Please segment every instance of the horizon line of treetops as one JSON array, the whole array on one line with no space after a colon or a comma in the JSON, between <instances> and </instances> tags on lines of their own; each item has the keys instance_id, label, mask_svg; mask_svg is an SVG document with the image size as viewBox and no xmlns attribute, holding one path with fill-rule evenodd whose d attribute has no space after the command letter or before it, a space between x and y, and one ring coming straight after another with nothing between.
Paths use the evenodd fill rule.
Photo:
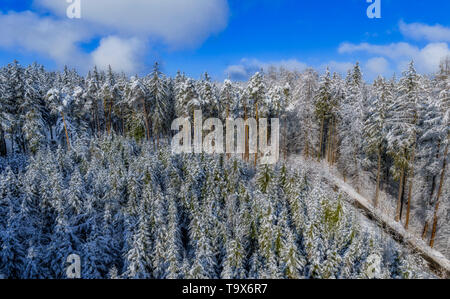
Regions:
<instances>
[{"instance_id":1,"label":"horizon line of treetops","mask_svg":"<svg viewBox=\"0 0 450 299\"><path fill-rule=\"evenodd\" d=\"M449 229L439 224L447 220L444 207L448 206L449 188L446 173L450 132L450 56L442 61L439 71L432 75L418 75L412 61L400 78L386 79L380 76L371 85L365 82L358 62L345 78L328 70L320 76L313 68L301 72L272 68L265 72L258 72L247 82L212 82L207 72L197 81L180 72L173 78L164 76L157 62L148 76L128 78L111 70L99 71L96 67L84 77L66 67L62 72L47 72L43 66L36 63L24 68L16 61L0 69L0 156L19 154L33 155L45 147L63 146L70 150L74 140L113 135L120 135L142 142L151 142L156 149L160 146L160 141L172 136L171 121L178 117L193 117L194 110L200 110L209 117L229 118L278 117L281 123L281 148L285 158L290 154L301 154L308 159L324 160L339 170L346 181L350 180L358 191L361 186L362 171L369 171L376 186L372 204L377 207L381 189L398 198L396 205L395 220L404 223L406 230L411 222L411 213L423 226L422 238L426 239L430 233L429 244L433 248L440 227L443 234ZM248 140L243 159L249 162ZM255 165L258 159L257 153L254 157Z\"/></svg>"}]
</instances>

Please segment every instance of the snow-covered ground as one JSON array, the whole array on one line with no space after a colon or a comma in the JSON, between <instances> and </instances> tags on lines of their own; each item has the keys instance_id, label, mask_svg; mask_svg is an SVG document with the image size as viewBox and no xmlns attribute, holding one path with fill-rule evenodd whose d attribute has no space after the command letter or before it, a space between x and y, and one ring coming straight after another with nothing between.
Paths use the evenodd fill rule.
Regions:
<instances>
[{"instance_id":1,"label":"snow-covered ground","mask_svg":"<svg viewBox=\"0 0 450 299\"><path fill-rule=\"evenodd\" d=\"M361 220L363 225L368 226L366 230L373 230L382 227L397 239L408 246L412 251L420 255L430 263L432 267L438 266L443 273L443 277L449 277L450 273L450 260L440 252L429 247L428 244L418 237L415 231L406 231L401 223L394 221L394 209L387 199L387 195L383 192L380 198L380 208L374 209L372 201L368 197L363 195L371 190L360 190L359 194L351 185L343 180L336 169L330 168L326 162L318 162L311 160L306 161L302 156L294 156L289 159L290 165L297 165L301 167L307 167L324 178L335 191L340 191L348 196L350 203L357 208L362 209L366 216L362 216Z\"/></svg>"}]
</instances>

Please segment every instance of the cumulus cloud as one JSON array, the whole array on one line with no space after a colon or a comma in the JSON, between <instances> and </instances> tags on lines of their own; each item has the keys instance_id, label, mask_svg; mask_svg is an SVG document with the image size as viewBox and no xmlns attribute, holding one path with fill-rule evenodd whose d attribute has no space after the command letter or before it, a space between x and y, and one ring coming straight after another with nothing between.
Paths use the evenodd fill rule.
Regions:
<instances>
[{"instance_id":1,"label":"cumulus cloud","mask_svg":"<svg viewBox=\"0 0 450 299\"><path fill-rule=\"evenodd\" d=\"M369 74L367 75L370 77L374 77L380 75L387 75L390 71L389 67L389 63L385 58L381 57L375 57L368 60L365 65L365 68Z\"/></svg>"},{"instance_id":2,"label":"cumulus cloud","mask_svg":"<svg viewBox=\"0 0 450 299\"><path fill-rule=\"evenodd\" d=\"M252 59L242 58L240 63L235 65L231 65L225 69L225 73L230 79L235 80L246 80L250 77L255 73L262 70L265 71L269 70L270 67L281 68L292 71L302 71L307 68L307 64L294 59L275 61L270 61L266 62L256 59Z\"/></svg>"},{"instance_id":3,"label":"cumulus cloud","mask_svg":"<svg viewBox=\"0 0 450 299\"><path fill-rule=\"evenodd\" d=\"M76 67L83 72L95 64L102 68L110 64L114 69L130 73L139 71L142 61L137 61L142 58L149 43L162 43L173 49L188 48L196 47L212 34L219 32L227 25L229 11L227 0L151 0L109 0L81 1L81 20L72 20L66 17L66 11L69 4L63 0L33 0L34 7L39 7L45 11L44 15L29 11L0 13L0 28L6 28L0 36L0 48L42 55L51 59L59 66L66 65ZM98 48L89 53L79 45L92 42L95 38L100 40Z\"/></svg>"},{"instance_id":4,"label":"cumulus cloud","mask_svg":"<svg viewBox=\"0 0 450 299\"><path fill-rule=\"evenodd\" d=\"M390 59L397 64L397 71L403 71L406 61L414 60L420 72L429 73L437 71L440 61L450 54L450 50L447 43L430 43L422 48L408 44L408 43L400 42L402 43L394 43L387 45L375 45L367 43L356 44L344 43L339 47L338 52L342 54L351 54L357 52L364 52L371 54L378 55Z\"/></svg>"},{"instance_id":5,"label":"cumulus cloud","mask_svg":"<svg viewBox=\"0 0 450 299\"><path fill-rule=\"evenodd\" d=\"M70 65L75 61L82 61L88 59L88 55L81 52L75 44L91 38L91 34L87 28L83 26L79 26L75 27L75 24L64 20L59 20L49 17L41 17L31 12L23 12L19 13L13 12L6 14L0 13L0 27L8 30L2 30L2 34L0 34L0 47L21 51L37 53L44 55L52 59L60 65L66 64Z\"/></svg>"},{"instance_id":6,"label":"cumulus cloud","mask_svg":"<svg viewBox=\"0 0 450 299\"><path fill-rule=\"evenodd\" d=\"M401 20L399 26L402 34L406 37L416 40L423 40L431 42L450 42L450 28L437 24L433 26L428 25L420 23L414 23L408 24L402 21Z\"/></svg>"},{"instance_id":7,"label":"cumulus cloud","mask_svg":"<svg viewBox=\"0 0 450 299\"><path fill-rule=\"evenodd\" d=\"M122 35L151 37L159 39L174 48L185 47L196 47L212 34L220 32L227 26L229 10L227 0L150 0L90 0L81 2L81 13L82 21L88 22L96 26L102 27L113 30ZM66 1L58 0L34 0L35 5L42 7L61 17L65 17L67 6Z\"/></svg>"},{"instance_id":8,"label":"cumulus cloud","mask_svg":"<svg viewBox=\"0 0 450 299\"><path fill-rule=\"evenodd\" d=\"M140 69L145 48L145 43L136 38L126 39L115 36L109 36L102 39L99 46L92 54L93 64L104 70L110 65L114 71L122 71L126 73L131 73Z\"/></svg>"},{"instance_id":9,"label":"cumulus cloud","mask_svg":"<svg viewBox=\"0 0 450 299\"><path fill-rule=\"evenodd\" d=\"M327 69L328 67L331 72L337 72L343 74L345 74L354 67L354 63L348 62L341 62L335 61L331 61L327 63L322 65L320 68L323 70Z\"/></svg>"},{"instance_id":10,"label":"cumulus cloud","mask_svg":"<svg viewBox=\"0 0 450 299\"><path fill-rule=\"evenodd\" d=\"M357 52L366 52L370 54L381 55L388 57L392 59L396 59L407 56L413 57L419 52L419 48L404 42L397 43L393 43L388 45L375 45L367 43L356 44L348 43L343 43L339 46L338 51L341 54L351 54Z\"/></svg>"}]
</instances>

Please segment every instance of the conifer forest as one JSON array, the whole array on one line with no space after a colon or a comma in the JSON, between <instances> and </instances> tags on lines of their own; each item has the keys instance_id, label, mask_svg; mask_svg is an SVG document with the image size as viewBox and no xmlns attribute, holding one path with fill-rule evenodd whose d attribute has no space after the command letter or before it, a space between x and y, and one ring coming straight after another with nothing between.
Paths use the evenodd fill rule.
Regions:
<instances>
[{"instance_id":1,"label":"conifer forest","mask_svg":"<svg viewBox=\"0 0 450 299\"><path fill-rule=\"evenodd\" d=\"M413 61L401 73L389 78L380 76L372 82L365 81L358 63L345 75L309 68L301 72L275 67L256 73L247 81L214 81L207 72L196 80L180 72L174 77L166 76L157 62L146 76L128 76L111 68L104 70L94 68L85 76L67 67L60 71L49 71L37 63L27 66L15 61L0 68L0 277L13 279L48 278L67 278L68 255L77 254L80 258L81 279L238 279L369 278L375 257L379 257L377 278L409 279L443 277L425 256L434 256L445 265L450 257L450 178L449 171L450 117L450 58L443 59L437 72L427 75L417 72ZM276 165L259 164L260 155L247 152L243 154L175 154L171 152L172 121L179 117L193 118L195 110L201 110L205 118L278 118L280 122L280 158ZM367 216L355 202L354 193L367 201L370 210L408 237L409 243L398 239L376 220ZM425 249L420 254L412 244Z\"/></svg>"}]
</instances>

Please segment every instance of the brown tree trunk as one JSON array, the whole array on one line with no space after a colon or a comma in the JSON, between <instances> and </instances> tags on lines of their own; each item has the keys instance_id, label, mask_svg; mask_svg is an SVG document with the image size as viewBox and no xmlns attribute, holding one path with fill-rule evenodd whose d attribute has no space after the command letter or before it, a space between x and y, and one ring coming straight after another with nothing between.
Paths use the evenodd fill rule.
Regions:
<instances>
[{"instance_id":1,"label":"brown tree trunk","mask_svg":"<svg viewBox=\"0 0 450 299\"><path fill-rule=\"evenodd\" d=\"M406 216L405 229L408 230L410 218L410 214L412 195L412 188L414 176L414 172L415 154L415 149L413 149L410 165L411 172L409 176L410 180L409 188L408 193L407 213Z\"/></svg>"},{"instance_id":2,"label":"brown tree trunk","mask_svg":"<svg viewBox=\"0 0 450 299\"><path fill-rule=\"evenodd\" d=\"M70 144L68 132L65 120L64 114L61 110L61 114L64 126L66 138L68 149L69 151L70 149Z\"/></svg>"},{"instance_id":3,"label":"brown tree trunk","mask_svg":"<svg viewBox=\"0 0 450 299\"><path fill-rule=\"evenodd\" d=\"M283 125L283 135L284 153L284 159L286 162L287 158L288 151L287 138L287 117L288 116L284 115L283 120L284 120Z\"/></svg>"},{"instance_id":4,"label":"brown tree trunk","mask_svg":"<svg viewBox=\"0 0 450 299\"><path fill-rule=\"evenodd\" d=\"M322 151L323 142L324 126L324 117L322 117L321 124L321 130L319 143L318 158L318 162L320 162Z\"/></svg>"},{"instance_id":5,"label":"brown tree trunk","mask_svg":"<svg viewBox=\"0 0 450 299\"><path fill-rule=\"evenodd\" d=\"M229 104L227 104L226 111L226 121L229 117L229 109L230 111L229 107ZM232 154L228 153L226 155L227 159L230 159L231 155ZM234 147L234 141L233 142L233 149ZM233 138L234 139L234 135Z\"/></svg>"},{"instance_id":6,"label":"brown tree trunk","mask_svg":"<svg viewBox=\"0 0 450 299\"><path fill-rule=\"evenodd\" d=\"M248 162L249 160L249 129L247 125L245 125L245 147L244 160ZM244 105L244 118L245 124L247 121L247 108L245 104Z\"/></svg>"},{"instance_id":7,"label":"brown tree trunk","mask_svg":"<svg viewBox=\"0 0 450 299\"><path fill-rule=\"evenodd\" d=\"M376 192L374 202L374 207L376 208L378 207L378 203L380 187L381 169L381 149L382 148L378 147L378 162L377 175Z\"/></svg>"},{"instance_id":8,"label":"brown tree trunk","mask_svg":"<svg viewBox=\"0 0 450 299\"><path fill-rule=\"evenodd\" d=\"M108 119L108 134L109 136L111 132L112 122L112 116L111 118L112 110L112 104L111 102L109 106Z\"/></svg>"},{"instance_id":9,"label":"brown tree trunk","mask_svg":"<svg viewBox=\"0 0 450 299\"><path fill-rule=\"evenodd\" d=\"M429 223L430 222L426 221L424 227L422 235L422 240L425 240L427 235L429 224Z\"/></svg>"},{"instance_id":10,"label":"brown tree trunk","mask_svg":"<svg viewBox=\"0 0 450 299\"><path fill-rule=\"evenodd\" d=\"M336 162L337 148L337 142L338 138L337 131L337 122L335 119L334 124L334 132L333 143L332 160L332 164L333 166Z\"/></svg>"},{"instance_id":11,"label":"brown tree trunk","mask_svg":"<svg viewBox=\"0 0 450 299\"><path fill-rule=\"evenodd\" d=\"M255 102L255 111L256 115L257 131L259 127L259 121L258 108L258 104L259 103ZM258 157L258 146L257 148L254 159L254 166L256 169Z\"/></svg>"},{"instance_id":12,"label":"brown tree trunk","mask_svg":"<svg viewBox=\"0 0 450 299\"><path fill-rule=\"evenodd\" d=\"M355 169L356 171L355 176L355 180L356 190L359 194L360 192L360 187L359 183L360 183L359 179L360 175L359 176L358 162L357 151L355 151L354 154Z\"/></svg>"},{"instance_id":13,"label":"brown tree trunk","mask_svg":"<svg viewBox=\"0 0 450 299\"><path fill-rule=\"evenodd\" d=\"M433 198L436 187L436 176L435 174L432 178L432 185L430 195L430 199L429 203L431 203ZM429 222L427 219L425 222L423 231L422 236L422 240L425 240L427 236L429 226ZM437 149L436 159L439 159L440 155L440 149L441 143L439 139Z\"/></svg>"},{"instance_id":14,"label":"brown tree trunk","mask_svg":"<svg viewBox=\"0 0 450 299\"><path fill-rule=\"evenodd\" d=\"M403 191L404 177L405 171L404 167L402 167L400 179L399 190L397 206L395 220L397 222L401 221L400 220L401 215L402 197Z\"/></svg>"},{"instance_id":15,"label":"brown tree trunk","mask_svg":"<svg viewBox=\"0 0 450 299\"><path fill-rule=\"evenodd\" d=\"M444 154L444 159L443 166L441 174L440 182L437 196L437 200L435 209L434 214L432 233L430 241L430 247L433 248L434 246L437 228L438 220L438 214L440 202L440 198L442 194L444 179L445 181L445 176L447 164L448 147L449 147L447 143L447 145Z\"/></svg>"},{"instance_id":16,"label":"brown tree trunk","mask_svg":"<svg viewBox=\"0 0 450 299\"><path fill-rule=\"evenodd\" d=\"M332 119L330 131L329 138L328 154L328 158L327 158L330 165L332 165L332 156L334 140L334 132L335 128L334 119Z\"/></svg>"},{"instance_id":17,"label":"brown tree trunk","mask_svg":"<svg viewBox=\"0 0 450 299\"><path fill-rule=\"evenodd\" d=\"M3 129L0 124L0 156L6 156L7 154L7 150L6 143Z\"/></svg>"},{"instance_id":18,"label":"brown tree trunk","mask_svg":"<svg viewBox=\"0 0 450 299\"><path fill-rule=\"evenodd\" d=\"M149 124L147 111L145 102L143 99L143 108L145 121L146 127L146 136L148 142L150 139L150 128Z\"/></svg>"}]
</instances>

